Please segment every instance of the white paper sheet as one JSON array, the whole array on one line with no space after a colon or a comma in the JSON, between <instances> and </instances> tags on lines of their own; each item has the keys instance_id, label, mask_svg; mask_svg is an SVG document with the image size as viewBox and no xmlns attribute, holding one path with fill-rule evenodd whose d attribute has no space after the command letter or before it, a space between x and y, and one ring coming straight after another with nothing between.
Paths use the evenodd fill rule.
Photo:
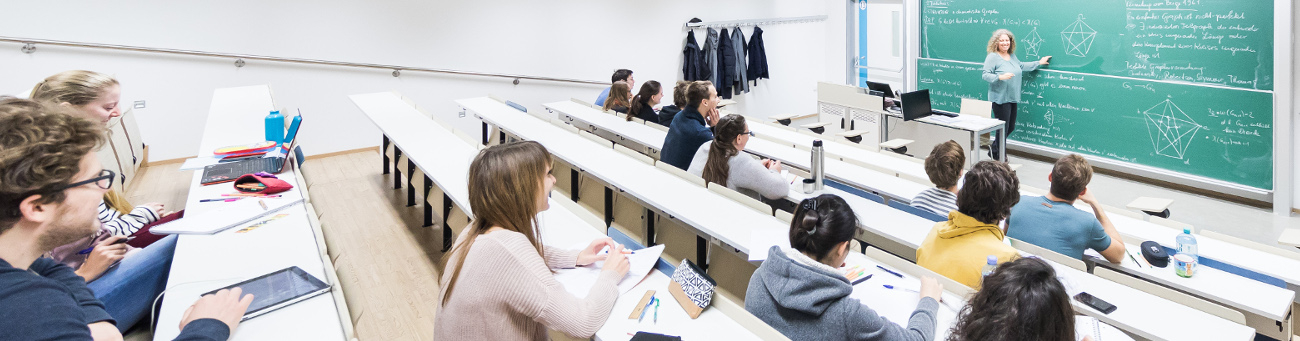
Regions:
<instances>
[{"instance_id":1,"label":"white paper sheet","mask_svg":"<svg viewBox=\"0 0 1300 341\"><path fill-rule=\"evenodd\" d=\"M654 267L662 253L664 249L664 245L657 246L641 249L627 255L630 266L628 273L618 284L618 291L620 295L628 292L645 278ZM601 273L604 262L600 261L590 265L571 269L558 270L555 275L555 279L563 285L567 291L579 298L585 298Z\"/></svg>"}]
</instances>

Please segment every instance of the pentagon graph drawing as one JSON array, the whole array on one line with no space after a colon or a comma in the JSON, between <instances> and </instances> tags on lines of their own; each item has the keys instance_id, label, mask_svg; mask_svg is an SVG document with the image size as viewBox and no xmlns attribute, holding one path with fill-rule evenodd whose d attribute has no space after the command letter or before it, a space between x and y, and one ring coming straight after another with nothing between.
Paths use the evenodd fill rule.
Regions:
<instances>
[{"instance_id":1,"label":"pentagon graph drawing","mask_svg":"<svg viewBox=\"0 0 1300 341\"><path fill-rule=\"evenodd\" d=\"M1025 44L1026 51L1026 55L1034 57L1040 57L1040 52L1042 45L1043 41L1044 41L1037 31L1037 26L1021 41Z\"/></svg>"},{"instance_id":2,"label":"pentagon graph drawing","mask_svg":"<svg viewBox=\"0 0 1300 341\"><path fill-rule=\"evenodd\" d=\"M1075 22L1066 27L1061 33L1066 54L1081 57L1086 57L1095 38L1097 31L1091 28L1088 24L1083 21L1083 16L1081 13Z\"/></svg>"},{"instance_id":3,"label":"pentagon graph drawing","mask_svg":"<svg viewBox=\"0 0 1300 341\"><path fill-rule=\"evenodd\" d=\"M1204 127L1197 123L1174 103L1168 99L1143 112L1148 132L1154 148L1157 154L1183 160L1188 149L1198 131Z\"/></svg>"}]
</instances>

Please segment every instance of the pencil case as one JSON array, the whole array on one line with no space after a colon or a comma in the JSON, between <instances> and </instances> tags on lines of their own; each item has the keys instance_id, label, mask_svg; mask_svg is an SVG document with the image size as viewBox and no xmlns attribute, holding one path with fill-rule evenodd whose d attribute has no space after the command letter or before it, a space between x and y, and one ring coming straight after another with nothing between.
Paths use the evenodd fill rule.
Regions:
<instances>
[{"instance_id":1,"label":"pencil case","mask_svg":"<svg viewBox=\"0 0 1300 341\"><path fill-rule=\"evenodd\" d=\"M242 193L274 194L286 191L293 188L289 183L276 177L271 174L261 172L253 174L246 174L238 178L233 182L236 190Z\"/></svg>"},{"instance_id":2,"label":"pencil case","mask_svg":"<svg viewBox=\"0 0 1300 341\"><path fill-rule=\"evenodd\" d=\"M689 260L683 259L680 265L676 269L672 277L672 281L669 286L669 292L686 311L692 319L698 318L704 309L709 306L716 287L716 281L709 276Z\"/></svg>"}]
</instances>

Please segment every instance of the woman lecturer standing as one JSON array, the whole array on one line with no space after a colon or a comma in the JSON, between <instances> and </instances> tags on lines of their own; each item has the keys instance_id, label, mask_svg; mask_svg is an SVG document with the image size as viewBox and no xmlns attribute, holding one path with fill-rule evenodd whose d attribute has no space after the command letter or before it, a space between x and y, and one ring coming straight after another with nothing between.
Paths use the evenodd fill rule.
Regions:
<instances>
[{"instance_id":1,"label":"woman lecturer standing","mask_svg":"<svg viewBox=\"0 0 1300 341\"><path fill-rule=\"evenodd\" d=\"M1006 29L998 29L993 34L989 41L987 48L988 54L984 62L982 78L989 83L988 100L993 103L992 109L994 117L1007 123L1005 136L1010 136L1015 127L1017 104L1020 99L1023 72L1034 71L1040 66L1047 65L1052 56L1047 56L1036 62L1020 62L1014 53L1016 45L1014 35ZM1005 161L999 153L1001 141L995 140L990 150L992 158Z\"/></svg>"}]
</instances>

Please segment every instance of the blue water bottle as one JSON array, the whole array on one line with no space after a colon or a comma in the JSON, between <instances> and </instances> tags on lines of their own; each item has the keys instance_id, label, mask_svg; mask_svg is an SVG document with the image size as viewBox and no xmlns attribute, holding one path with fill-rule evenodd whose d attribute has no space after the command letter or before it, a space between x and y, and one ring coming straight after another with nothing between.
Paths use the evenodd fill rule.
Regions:
<instances>
[{"instance_id":1,"label":"blue water bottle","mask_svg":"<svg viewBox=\"0 0 1300 341\"><path fill-rule=\"evenodd\" d=\"M265 117L265 141L273 141L278 144L284 142L284 118L277 109L277 111L271 111L270 114Z\"/></svg>"}]
</instances>

